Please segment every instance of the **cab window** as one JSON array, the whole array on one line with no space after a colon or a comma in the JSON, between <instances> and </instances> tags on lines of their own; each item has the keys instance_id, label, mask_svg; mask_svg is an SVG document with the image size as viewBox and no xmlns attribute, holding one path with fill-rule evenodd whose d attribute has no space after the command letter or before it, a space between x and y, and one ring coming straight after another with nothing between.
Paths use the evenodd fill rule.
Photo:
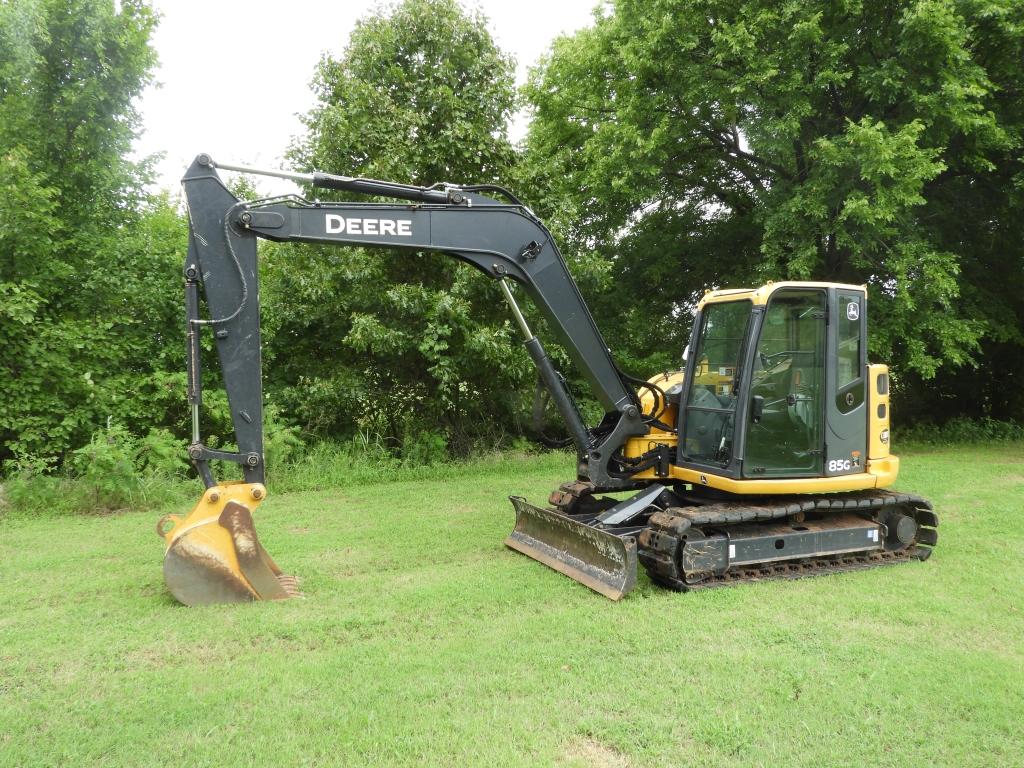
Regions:
<instances>
[{"instance_id":1,"label":"cab window","mask_svg":"<svg viewBox=\"0 0 1024 768\"><path fill-rule=\"evenodd\" d=\"M823 290L785 289L774 293L768 303L753 358L751 398L761 398L760 418L749 425L743 472L748 475L815 473L821 469L823 442L823 400L826 327L826 296Z\"/></svg>"},{"instance_id":2,"label":"cab window","mask_svg":"<svg viewBox=\"0 0 1024 768\"><path fill-rule=\"evenodd\" d=\"M731 460L737 395L742 354L751 312L751 302L745 301L706 304L701 314L700 328L693 357L693 370L684 421L683 451L686 457L693 461L726 465Z\"/></svg>"}]
</instances>

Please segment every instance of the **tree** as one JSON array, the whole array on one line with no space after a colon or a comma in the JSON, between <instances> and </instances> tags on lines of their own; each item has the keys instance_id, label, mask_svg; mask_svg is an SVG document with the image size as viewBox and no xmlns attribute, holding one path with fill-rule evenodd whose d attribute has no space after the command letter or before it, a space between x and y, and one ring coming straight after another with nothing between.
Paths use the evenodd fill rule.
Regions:
<instances>
[{"instance_id":1,"label":"tree","mask_svg":"<svg viewBox=\"0 0 1024 768\"><path fill-rule=\"evenodd\" d=\"M514 393L527 374L527 359L518 344L497 288L471 269L441 255L301 247L269 249L264 260L271 394L311 432L345 436L361 426L393 439L440 427L457 450L498 423L505 426L515 420ZM305 118L308 134L297 142L291 156L301 167L415 183L502 181L515 161L505 128L514 104L513 62L497 49L480 14L464 12L454 0L407 0L385 12L359 21L341 58L323 56L312 84L319 102Z\"/></svg>"},{"instance_id":2,"label":"tree","mask_svg":"<svg viewBox=\"0 0 1024 768\"><path fill-rule=\"evenodd\" d=\"M173 327L177 351L178 323L168 313L180 278L165 269L175 233L183 231L168 203L146 203L141 192L146 169L127 160L138 118L131 103L145 85L156 58L148 42L156 17L142 1L124 0L118 10L110 0L21 0L0 5L0 374L0 461L26 452L56 459L83 443L111 417L135 422L140 429L159 420L129 394L146 386L140 381L159 367Z\"/></svg>"},{"instance_id":3,"label":"tree","mask_svg":"<svg viewBox=\"0 0 1024 768\"><path fill-rule=\"evenodd\" d=\"M552 199L569 200L553 212L577 217L573 243L605 254L616 286L616 301L631 307L612 337L640 360L669 340L680 347L688 309L706 288L776 279L821 279L868 284L872 301L872 354L893 363L903 382L919 382L987 355L990 342L1010 343L1021 371L1020 293L989 286L980 272L992 261L992 233L998 233L999 258L1019 276L1021 252L1018 234L1021 142L1020 100L1021 4L999 0L849 0L834 3L758 0L622 0L599 11L594 27L558 41L548 59L533 74L527 95L536 110L527 142L529 167L544 169ZM964 203L981 214L972 226L962 226ZM981 306L998 292L998 309Z\"/></svg>"}]
</instances>

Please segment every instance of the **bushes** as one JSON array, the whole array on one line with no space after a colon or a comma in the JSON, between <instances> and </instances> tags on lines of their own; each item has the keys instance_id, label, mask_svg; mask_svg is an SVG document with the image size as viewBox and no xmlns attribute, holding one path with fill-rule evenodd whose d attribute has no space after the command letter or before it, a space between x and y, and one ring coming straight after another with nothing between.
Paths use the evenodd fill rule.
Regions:
<instances>
[{"instance_id":1,"label":"bushes","mask_svg":"<svg viewBox=\"0 0 1024 768\"><path fill-rule=\"evenodd\" d=\"M502 446L480 446L471 453L471 459L455 459L447 452L445 434L434 431L408 433L400 449L391 448L380 434L363 431L347 442L318 442L310 445L290 461L277 468L271 468L274 493L313 490L326 490L356 485L384 483L396 481L455 477L478 471L490 473L500 472L500 468L537 454L535 447L521 439ZM575 465L560 452L553 452L552 456L569 468Z\"/></svg>"},{"instance_id":2,"label":"bushes","mask_svg":"<svg viewBox=\"0 0 1024 768\"><path fill-rule=\"evenodd\" d=\"M171 504L186 507L197 499L201 487L186 457L185 442L164 429L153 429L144 437L138 437L113 420L105 428L94 433L87 445L71 452L59 467L56 460L29 456L7 463L7 479L0 488L0 516L23 516L108 513L121 510L153 509ZM534 452L521 438L502 448L482 445L472 452L472 461L457 461L449 456L446 436L442 432L419 429L406 431L402 446L391 446L379 433L364 431L347 441L305 443L296 428L281 421L273 407L266 408L265 450L268 482L275 493L336 488L393 481L462 476L468 472L480 471L493 474ZM239 478L238 467L224 462L215 462L214 475L219 481ZM571 462L561 454L554 454L559 462L571 468Z\"/></svg>"},{"instance_id":3,"label":"bushes","mask_svg":"<svg viewBox=\"0 0 1024 768\"><path fill-rule=\"evenodd\" d=\"M940 425L925 423L914 425L899 431L896 436L902 444L943 445L969 443L1000 442L1024 440L1024 425L1011 421L1000 421L989 418L973 419L958 417Z\"/></svg>"},{"instance_id":4,"label":"bushes","mask_svg":"<svg viewBox=\"0 0 1024 768\"><path fill-rule=\"evenodd\" d=\"M129 509L153 509L173 503L186 507L197 498L201 487L185 457L185 444L166 430L154 429L141 439L114 422L94 434L88 444L71 452L66 463L57 469L55 460L26 456L7 464L7 479L0 488L0 515L93 514ZM424 430L406 432L402 447L392 447L380 434L364 430L348 441L304 443L297 429L280 421L274 409L268 407L265 450L269 483L274 493L329 489L397 481L454 477L477 473L492 475L504 473L540 450L520 437L502 446L478 446L467 460L456 460L449 455L446 436L443 432ZM973 420L958 418L941 425L922 425L898 431L899 445L940 445L1024 441L1024 425L987 419ZM567 452L549 452L553 469L564 466L568 473L573 465ZM215 477L223 481L239 476L236 466L220 464L214 468Z\"/></svg>"},{"instance_id":5,"label":"bushes","mask_svg":"<svg viewBox=\"0 0 1024 768\"><path fill-rule=\"evenodd\" d=\"M87 445L72 452L63 466L57 469L53 460L27 456L8 464L8 477L0 489L0 517L106 513L128 509L151 509L174 504L186 509L199 495L200 485L185 458L185 444L165 430L153 430L139 439L114 422L95 434ZM477 446L469 460L455 460L448 454L445 434L434 431L408 432L401 448L390 447L381 435L365 430L348 441L304 443L296 428L285 425L268 409L266 452L269 484L273 493L331 489L399 481L461 477L470 474L497 476L514 472L519 463L539 450L519 437L507 446ZM898 445L947 445L1024 440L1024 425L987 419L980 420L954 419L943 425L922 425L898 432ZM548 452L553 472L561 468L570 474L573 464L569 452ZM223 481L239 475L236 466L215 466L215 477Z\"/></svg>"},{"instance_id":6,"label":"bushes","mask_svg":"<svg viewBox=\"0 0 1024 768\"><path fill-rule=\"evenodd\" d=\"M128 506L141 494L142 477L136 462L137 447L135 439L121 426L108 424L106 431L94 433L88 444L72 453L70 468L79 480L78 487L88 498L84 502L92 509L115 509Z\"/></svg>"},{"instance_id":7,"label":"bushes","mask_svg":"<svg viewBox=\"0 0 1024 768\"><path fill-rule=\"evenodd\" d=\"M52 460L26 456L15 461L0 498L0 511L5 514L76 513L104 513L127 508L155 507L183 497L185 475L188 469L183 445L166 430L154 429L144 438L137 438L120 425L110 422L105 429L94 433L88 444L72 452L58 472Z\"/></svg>"}]
</instances>

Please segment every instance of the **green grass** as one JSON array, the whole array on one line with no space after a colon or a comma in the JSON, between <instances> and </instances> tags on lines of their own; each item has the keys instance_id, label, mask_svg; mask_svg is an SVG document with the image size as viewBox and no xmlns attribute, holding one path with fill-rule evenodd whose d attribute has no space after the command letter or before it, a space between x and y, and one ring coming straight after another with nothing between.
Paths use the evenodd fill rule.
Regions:
<instances>
[{"instance_id":1,"label":"green grass","mask_svg":"<svg viewBox=\"0 0 1024 768\"><path fill-rule=\"evenodd\" d=\"M509 493L540 500L571 468L561 455L476 464L465 475L272 496L257 514L261 538L280 564L303 578L305 600L187 610L164 592L153 512L100 517L6 517L0 526L0 765L279 766L306 765L807 766L840 765L1024 765L1024 443L991 448L920 449L904 456L899 487L932 498L941 517L939 545L930 562L791 582L773 582L680 596L647 582L616 604L501 545L513 521Z\"/></svg>"}]
</instances>

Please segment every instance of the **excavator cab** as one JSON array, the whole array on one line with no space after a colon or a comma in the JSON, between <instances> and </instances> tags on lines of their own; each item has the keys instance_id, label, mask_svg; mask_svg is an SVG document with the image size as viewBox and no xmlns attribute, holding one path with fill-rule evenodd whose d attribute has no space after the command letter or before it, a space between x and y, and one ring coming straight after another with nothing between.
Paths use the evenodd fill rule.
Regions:
<instances>
[{"instance_id":1,"label":"excavator cab","mask_svg":"<svg viewBox=\"0 0 1024 768\"><path fill-rule=\"evenodd\" d=\"M677 424L681 439L677 464L736 479L827 477L862 471L868 443L865 290L863 286L783 282L753 291L721 291L707 296L697 316L691 344L696 361Z\"/></svg>"}]
</instances>

